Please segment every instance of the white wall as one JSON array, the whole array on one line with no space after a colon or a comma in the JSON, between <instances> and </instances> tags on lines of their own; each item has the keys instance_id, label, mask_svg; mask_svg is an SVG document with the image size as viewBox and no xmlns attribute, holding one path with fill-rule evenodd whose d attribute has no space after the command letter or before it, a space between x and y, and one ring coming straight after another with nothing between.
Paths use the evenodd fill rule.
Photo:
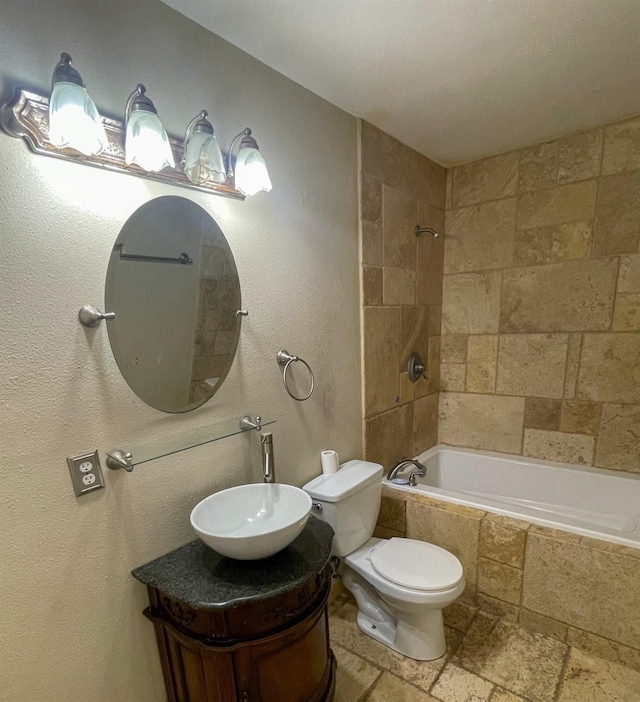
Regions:
<instances>
[{"instance_id":1,"label":"white wall","mask_svg":"<svg viewBox=\"0 0 640 702\"><path fill-rule=\"evenodd\" d=\"M318 451L335 447L346 460L361 453L356 154L356 120L154 0L64 1L3 0L0 19L0 64L5 91L15 84L45 92L60 51L69 51L103 114L121 115L126 98L138 81L145 83L169 132L179 134L201 107L209 110L223 146L246 125L251 125L269 165L275 189L242 203L30 154L25 144L0 133L0 603L0 699L15 702L140 702L165 699L152 625L142 617L147 591L130 577L129 570L194 538L187 520L192 505L214 490L260 479L258 435L237 437L139 467L131 474L106 472L107 489L76 500L64 457L85 450L130 446L251 411L278 419L273 429L278 480L300 485L319 470ZM222 389L207 405L185 416L168 416L143 404L126 386L110 353L105 327L87 332L75 319L82 303L102 304L109 251L127 217L150 197L177 193L198 202L216 219L227 236L240 270L244 304L249 310L234 366ZM296 404L285 395L274 356L281 346L306 358L316 371L317 390L310 402Z\"/></svg>"}]
</instances>

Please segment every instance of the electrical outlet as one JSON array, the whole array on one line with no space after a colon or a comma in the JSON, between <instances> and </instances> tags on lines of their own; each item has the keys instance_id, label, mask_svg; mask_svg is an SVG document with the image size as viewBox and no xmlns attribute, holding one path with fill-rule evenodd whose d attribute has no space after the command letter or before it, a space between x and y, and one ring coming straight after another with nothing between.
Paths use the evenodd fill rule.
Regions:
<instances>
[{"instance_id":1,"label":"electrical outlet","mask_svg":"<svg viewBox=\"0 0 640 702\"><path fill-rule=\"evenodd\" d=\"M77 497L97 489L105 487L97 449L93 452L67 458L68 464L75 493Z\"/></svg>"}]
</instances>

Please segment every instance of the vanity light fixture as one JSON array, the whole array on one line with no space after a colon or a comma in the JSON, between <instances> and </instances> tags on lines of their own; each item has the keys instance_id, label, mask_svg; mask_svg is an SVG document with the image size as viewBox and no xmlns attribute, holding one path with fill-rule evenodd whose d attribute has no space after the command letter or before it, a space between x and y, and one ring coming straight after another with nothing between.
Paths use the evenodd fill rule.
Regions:
<instances>
[{"instance_id":1,"label":"vanity light fixture","mask_svg":"<svg viewBox=\"0 0 640 702\"><path fill-rule=\"evenodd\" d=\"M71 148L88 156L100 153L107 145L107 137L98 111L86 89L80 73L71 64L71 56L64 51L54 69L52 80L52 92L49 104L49 141L58 148Z\"/></svg>"},{"instance_id":2,"label":"vanity light fixture","mask_svg":"<svg viewBox=\"0 0 640 702\"><path fill-rule=\"evenodd\" d=\"M253 195L260 191L269 192L273 188L264 159L259 151L258 145L253 136L250 128L246 128L233 139L229 150L227 176L230 180L235 174L235 186L239 191L248 196ZM239 148L235 163L235 170L233 164L233 151L239 140Z\"/></svg>"},{"instance_id":3,"label":"vanity light fixture","mask_svg":"<svg viewBox=\"0 0 640 702\"><path fill-rule=\"evenodd\" d=\"M158 172L167 167L175 168L175 162L168 136L160 120L157 115L157 111L153 103L146 95L146 87L139 83L136 88L128 98L125 111L126 134L125 139L125 161L128 165L135 164L146 171Z\"/></svg>"},{"instance_id":4,"label":"vanity light fixture","mask_svg":"<svg viewBox=\"0 0 640 702\"><path fill-rule=\"evenodd\" d=\"M189 124L186 130L184 144L184 158L183 169L190 181L196 184L201 184L210 180L216 183L225 183L226 175L223 158L212 124L207 118L208 114L206 110L202 110Z\"/></svg>"}]
</instances>

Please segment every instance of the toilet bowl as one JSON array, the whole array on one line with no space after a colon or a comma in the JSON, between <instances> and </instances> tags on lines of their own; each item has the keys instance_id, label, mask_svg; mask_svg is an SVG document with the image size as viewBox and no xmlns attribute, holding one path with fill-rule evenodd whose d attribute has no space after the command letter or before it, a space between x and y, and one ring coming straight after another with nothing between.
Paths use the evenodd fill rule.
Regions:
<instances>
[{"instance_id":1,"label":"toilet bowl","mask_svg":"<svg viewBox=\"0 0 640 702\"><path fill-rule=\"evenodd\" d=\"M462 565L455 555L433 544L404 538L381 539L372 537L380 506L382 465L363 461L349 461L334 474L322 475L306 484L303 489L312 497L314 515L329 523L334 530L333 554L340 559L339 571L345 585L354 596L358 607L357 623L361 631L406 656L419 660L431 660L442 656L446 650L442 610L462 594L465 584Z\"/></svg>"},{"instance_id":2,"label":"toilet bowl","mask_svg":"<svg viewBox=\"0 0 640 702\"><path fill-rule=\"evenodd\" d=\"M386 540L371 538L364 546L343 558L342 580L353 595L358 606L357 624L360 630L405 656L419 660L433 660L443 655L446 650L442 610L462 594L465 584L462 566L454 555L432 544L408 539L396 539Z\"/></svg>"}]
</instances>

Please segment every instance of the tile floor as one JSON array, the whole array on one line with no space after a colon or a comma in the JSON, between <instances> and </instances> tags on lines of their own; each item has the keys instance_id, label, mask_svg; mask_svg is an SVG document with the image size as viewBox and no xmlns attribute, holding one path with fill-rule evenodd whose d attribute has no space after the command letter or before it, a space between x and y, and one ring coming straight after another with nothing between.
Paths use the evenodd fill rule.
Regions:
<instances>
[{"instance_id":1,"label":"tile floor","mask_svg":"<svg viewBox=\"0 0 640 702\"><path fill-rule=\"evenodd\" d=\"M349 594L338 587L329 607L331 644L338 662L335 702L640 702L640 672L594 656L538 633L464 606L450 608L446 617L447 653L436 661L420 662L405 658L359 631L355 621L357 609Z\"/></svg>"}]
</instances>

